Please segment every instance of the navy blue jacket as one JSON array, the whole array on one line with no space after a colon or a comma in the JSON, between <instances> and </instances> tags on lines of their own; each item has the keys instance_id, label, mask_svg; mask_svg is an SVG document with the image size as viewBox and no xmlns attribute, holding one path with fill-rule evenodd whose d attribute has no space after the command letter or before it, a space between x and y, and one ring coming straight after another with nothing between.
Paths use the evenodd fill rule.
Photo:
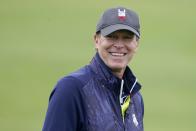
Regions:
<instances>
[{"instance_id":1,"label":"navy blue jacket","mask_svg":"<svg viewBox=\"0 0 196 131\"><path fill-rule=\"evenodd\" d=\"M126 112L124 122L121 113L121 108L119 100L120 88L121 84L121 80L113 75L110 69L106 66L97 53L92 60L90 64L71 74L61 79L57 84L51 94L48 108L43 128L43 131L143 131L143 121L144 109L142 97L139 91L141 87L136 78L128 67L126 69L123 78L124 79L123 94L131 95L131 100L128 108Z\"/></svg>"}]
</instances>

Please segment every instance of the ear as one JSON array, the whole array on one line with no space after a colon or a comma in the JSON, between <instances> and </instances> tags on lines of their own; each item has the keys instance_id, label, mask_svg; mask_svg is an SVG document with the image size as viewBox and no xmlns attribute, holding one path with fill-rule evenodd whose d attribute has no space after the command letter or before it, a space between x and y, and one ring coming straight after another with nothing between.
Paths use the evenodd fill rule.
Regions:
<instances>
[{"instance_id":1,"label":"ear","mask_svg":"<svg viewBox=\"0 0 196 131\"><path fill-rule=\"evenodd\" d=\"M96 50L98 47L100 39L100 35L99 34L95 34L94 37L94 43Z\"/></svg>"},{"instance_id":2,"label":"ear","mask_svg":"<svg viewBox=\"0 0 196 131\"><path fill-rule=\"evenodd\" d=\"M136 42L136 45L135 52L137 52L139 45L139 39L138 39L134 42Z\"/></svg>"},{"instance_id":3,"label":"ear","mask_svg":"<svg viewBox=\"0 0 196 131\"><path fill-rule=\"evenodd\" d=\"M139 39L135 41L137 42L137 49L139 47L139 43L140 43Z\"/></svg>"}]
</instances>

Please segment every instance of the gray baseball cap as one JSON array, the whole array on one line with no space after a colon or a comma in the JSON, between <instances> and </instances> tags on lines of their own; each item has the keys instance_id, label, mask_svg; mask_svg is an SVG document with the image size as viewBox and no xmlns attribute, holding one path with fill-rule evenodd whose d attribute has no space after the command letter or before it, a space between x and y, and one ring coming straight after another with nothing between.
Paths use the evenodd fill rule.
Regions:
<instances>
[{"instance_id":1,"label":"gray baseball cap","mask_svg":"<svg viewBox=\"0 0 196 131\"><path fill-rule=\"evenodd\" d=\"M133 32L139 39L140 37L140 29L139 18L137 14L132 10L122 7L119 7L115 8L111 8L105 11L101 17L98 23L96 28L96 32L98 32L100 31L103 36L106 36L118 30L122 30L124 29Z\"/></svg>"}]
</instances>

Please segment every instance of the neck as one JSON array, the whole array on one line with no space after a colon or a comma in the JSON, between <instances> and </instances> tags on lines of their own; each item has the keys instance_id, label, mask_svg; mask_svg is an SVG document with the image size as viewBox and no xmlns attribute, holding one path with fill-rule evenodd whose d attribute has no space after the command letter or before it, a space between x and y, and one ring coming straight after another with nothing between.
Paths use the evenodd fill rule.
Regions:
<instances>
[{"instance_id":1,"label":"neck","mask_svg":"<svg viewBox=\"0 0 196 131\"><path fill-rule=\"evenodd\" d=\"M120 79L124 78L123 77L123 76L125 69L120 69L122 70L112 70L112 73L117 77Z\"/></svg>"}]
</instances>

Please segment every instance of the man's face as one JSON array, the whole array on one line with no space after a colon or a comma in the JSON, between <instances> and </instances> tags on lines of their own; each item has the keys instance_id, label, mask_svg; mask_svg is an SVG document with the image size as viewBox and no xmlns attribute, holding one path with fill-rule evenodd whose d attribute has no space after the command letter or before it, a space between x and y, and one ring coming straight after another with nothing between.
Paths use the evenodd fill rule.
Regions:
<instances>
[{"instance_id":1,"label":"man's face","mask_svg":"<svg viewBox=\"0 0 196 131\"><path fill-rule=\"evenodd\" d=\"M123 74L126 67L132 58L136 51L138 46L138 41L136 37L133 33L126 30L120 30L112 33L105 37L100 34L99 35L95 35L95 45L98 52L100 56L106 65L111 69L113 73L116 72Z\"/></svg>"}]
</instances>

